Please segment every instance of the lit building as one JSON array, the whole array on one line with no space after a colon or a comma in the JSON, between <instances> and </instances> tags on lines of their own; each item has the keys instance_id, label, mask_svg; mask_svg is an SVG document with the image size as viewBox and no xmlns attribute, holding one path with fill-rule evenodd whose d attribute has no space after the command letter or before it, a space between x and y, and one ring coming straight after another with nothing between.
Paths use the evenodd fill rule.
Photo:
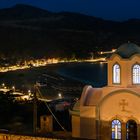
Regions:
<instances>
[{"instance_id":1,"label":"lit building","mask_svg":"<svg viewBox=\"0 0 140 140\"><path fill-rule=\"evenodd\" d=\"M94 88L91 86L85 86L79 102L77 102L71 111L72 119L72 136L75 137L103 140L111 140L109 139L116 140L114 139L121 140L140 140L140 48L135 44L131 43L127 43L120 46L108 59L108 82L107 86L100 88Z\"/></svg>"}]
</instances>

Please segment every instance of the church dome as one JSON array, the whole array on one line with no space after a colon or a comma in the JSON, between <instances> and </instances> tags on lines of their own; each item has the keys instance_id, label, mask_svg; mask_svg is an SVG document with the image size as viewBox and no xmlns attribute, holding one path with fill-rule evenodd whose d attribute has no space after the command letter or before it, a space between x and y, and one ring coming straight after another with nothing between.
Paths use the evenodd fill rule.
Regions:
<instances>
[{"instance_id":1,"label":"church dome","mask_svg":"<svg viewBox=\"0 0 140 140\"><path fill-rule=\"evenodd\" d=\"M133 43L128 43L130 42L126 43L122 45L118 48L114 54L117 54L123 58L129 58L134 55L136 54L140 54L140 47L137 45Z\"/></svg>"}]
</instances>

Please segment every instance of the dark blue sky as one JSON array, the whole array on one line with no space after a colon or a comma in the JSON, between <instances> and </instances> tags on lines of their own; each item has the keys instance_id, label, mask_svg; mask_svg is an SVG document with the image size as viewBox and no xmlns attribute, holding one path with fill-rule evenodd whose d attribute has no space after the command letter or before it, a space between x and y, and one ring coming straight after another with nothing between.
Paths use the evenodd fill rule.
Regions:
<instances>
[{"instance_id":1,"label":"dark blue sky","mask_svg":"<svg viewBox=\"0 0 140 140\"><path fill-rule=\"evenodd\" d=\"M94 16L99 17L106 19L117 20L126 20L130 18L140 18L140 0L0 0L0 8L1 8L9 7L17 3L21 3L28 4L43 8L53 12L66 11L78 12Z\"/></svg>"}]
</instances>

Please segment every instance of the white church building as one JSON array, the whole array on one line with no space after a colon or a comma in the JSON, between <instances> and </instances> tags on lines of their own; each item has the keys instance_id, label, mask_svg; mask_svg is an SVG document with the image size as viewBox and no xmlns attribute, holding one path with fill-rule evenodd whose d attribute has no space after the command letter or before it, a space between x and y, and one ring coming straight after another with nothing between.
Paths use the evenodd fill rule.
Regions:
<instances>
[{"instance_id":1,"label":"white church building","mask_svg":"<svg viewBox=\"0 0 140 140\"><path fill-rule=\"evenodd\" d=\"M140 47L135 44L131 43L127 43L122 45L117 49L115 53L110 56L107 60L108 70L108 77L107 86L100 88L95 88L91 86L85 86L80 99L75 105L71 111L72 119L72 136L77 138L81 138L101 140L140 140L140 82Z\"/></svg>"}]
</instances>

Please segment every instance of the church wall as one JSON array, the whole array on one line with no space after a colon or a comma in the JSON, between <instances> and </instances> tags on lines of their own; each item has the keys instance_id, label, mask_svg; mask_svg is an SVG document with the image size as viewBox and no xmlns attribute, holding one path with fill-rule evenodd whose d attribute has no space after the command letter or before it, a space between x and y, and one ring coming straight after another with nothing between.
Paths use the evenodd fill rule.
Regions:
<instances>
[{"instance_id":1,"label":"church wall","mask_svg":"<svg viewBox=\"0 0 140 140\"><path fill-rule=\"evenodd\" d=\"M120 61L120 57L116 56L115 55L116 58L114 62L112 59L109 59L108 62L108 69L107 67L108 73L108 86L112 86L113 84L113 69L112 68L114 64L119 62Z\"/></svg>"},{"instance_id":2,"label":"church wall","mask_svg":"<svg viewBox=\"0 0 140 140\"><path fill-rule=\"evenodd\" d=\"M128 86L130 79L131 76L130 71L131 71L129 65L128 61L122 61L120 62L121 66L121 86L126 87Z\"/></svg>"},{"instance_id":3,"label":"church wall","mask_svg":"<svg viewBox=\"0 0 140 140\"><path fill-rule=\"evenodd\" d=\"M113 65L112 61L108 61L108 70L107 68L108 72L107 70L108 74L108 86L112 86L112 75L113 77L112 70L112 65Z\"/></svg>"},{"instance_id":4,"label":"church wall","mask_svg":"<svg viewBox=\"0 0 140 140\"><path fill-rule=\"evenodd\" d=\"M133 80L132 82L133 79L132 68L134 64L140 64L140 57L136 56L132 57L132 59L133 60L129 61L128 65L129 69L128 73L129 71L129 76L128 85L132 85L131 86L133 85ZM135 85L133 86L137 86L139 85Z\"/></svg>"},{"instance_id":5,"label":"church wall","mask_svg":"<svg viewBox=\"0 0 140 140\"><path fill-rule=\"evenodd\" d=\"M121 121L122 125L122 140L126 140L126 125L127 121L132 119L133 120L137 123L138 129L137 128L138 139L136 140L140 140L140 104L140 96L136 95L134 94L136 93L124 91L122 89L122 92L117 92L110 96L109 96L101 103L100 108L100 128L101 140L106 140L110 138L111 140L111 124L112 120L117 119L118 119ZM122 100L126 101L123 103L125 104L123 108L122 104Z\"/></svg>"},{"instance_id":6,"label":"church wall","mask_svg":"<svg viewBox=\"0 0 140 140\"><path fill-rule=\"evenodd\" d=\"M93 118L97 117L96 116L96 106L80 106L80 117Z\"/></svg>"},{"instance_id":7,"label":"church wall","mask_svg":"<svg viewBox=\"0 0 140 140\"><path fill-rule=\"evenodd\" d=\"M121 121L122 125L121 128L122 126L122 132L121 130L122 136L122 140L126 140L126 123L122 122Z\"/></svg>"},{"instance_id":8,"label":"church wall","mask_svg":"<svg viewBox=\"0 0 140 140\"><path fill-rule=\"evenodd\" d=\"M94 106L80 106L80 137L83 138L96 139L96 107Z\"/></svg>"},{"instance_id":9,"label":"church wall","mask_svg":"<svg viewBox=\"0 0 140 140\"><path fill-rule=\"evenodd\" d=\"M118 56L114 56L114 58L109 60L108 61L108 86L116 86L127 87L131 86L129 87L133 86L132 79L132 66L135 64L140 62L140 57L136 56L131 57L133 58L127 59L123 59ZM121 83L119 84L114 84L113 81L113 66L115 63L119 64L121 68Z\"/></svg>"},{"instance_id":10,"label":"church wall","mask_svg":"<svg viewBox=\"0 0 140 140\"><path fill-rule=\"evenodd\" d=\"M74 116L73 114L72 119L72 137L80 137L80 116Z\"/></svg>"},{"instance_id":11,"label":"church wall","mask_svg":"<svg viewBox=\"0 0 140 140\"><path fill-rule=\"evenodd\" d=\"M111 126L109 121L100 121L100 128L99 132L100 130L100 134L99 137L100 135L100 140L107 140L111 139Z\"/></svg>"},{"instance_id":12,"label":"church wall","mask_svg":"<svg viewBox=\"0 0 140 140\"><path fill-rule=\"evenodd\" d=\"M99 139L102 140L111 140L111 132L112 134L111 129L111 122L109 121L101 121L100 124L100 132ZM127 135L126 128L126 123L122 122L120 123L122 123L121 127L122 125L122 130L121 131L122 135L120 136L122 136L122 140L126 140L126 133ZM137 140L140 140L140 124L138 124L137 127L137 137L138 135Z\"/></svg>"},{"instance_id":13,"label":"church wall","mask_svg":"<svg viewBox=\"0 0 140 140\"><path fill-rule=\"evenodd\" d=\"M130 81L129 77L130 78L129 62L130 61L121 60L120 57L116 56L114 57L116 58L110 61L108 61L108 86L117 86L126 87L128 85L128 81ZM120 75L121 79L120 84L114 84L113 81L113 67L115 63L116 65L116 63L120 65Z\"/></svg>"},{"instance_id":14,"label":"church wall","mask_svg":"<svg viewBox=\"0 0 140 140\"><path fill-rule=\"evenodd\" d=\"M121 91L117 92L112 95L107 97L102 103L100 107L100 119L105 121L109 121L111 118L115 117L119 117L125 122L130 118L135 117L140 123L140 97L136 95L133 95L135 94L130 92L124 91L122 89L122 93ZM126 104L123 109L122 103L124 99L125 104Z\"/></svg>"},{"instance_id":15,"label":"church wall","mask_svg":"<svg viewBox=\"0 0 140 140\"><path fill-rule=\"evenodd\" d=\"M138 129L137 132L138 136L138 140L140 140L140 124L137 125Z\"/></svg>"},{"instance_id":16,"label":"church wall","mask_svg":"<svg viewBox=\"0 0 140 140\"><path fill-rule=\"evenodd\" d=\"M91 118L81 117L80 122L80 137L83 138L92 139L96 139L96 135L97 131L96 129L97 129L96 125L96 121L95 118Z\"/></svg>"}]
</instances>

